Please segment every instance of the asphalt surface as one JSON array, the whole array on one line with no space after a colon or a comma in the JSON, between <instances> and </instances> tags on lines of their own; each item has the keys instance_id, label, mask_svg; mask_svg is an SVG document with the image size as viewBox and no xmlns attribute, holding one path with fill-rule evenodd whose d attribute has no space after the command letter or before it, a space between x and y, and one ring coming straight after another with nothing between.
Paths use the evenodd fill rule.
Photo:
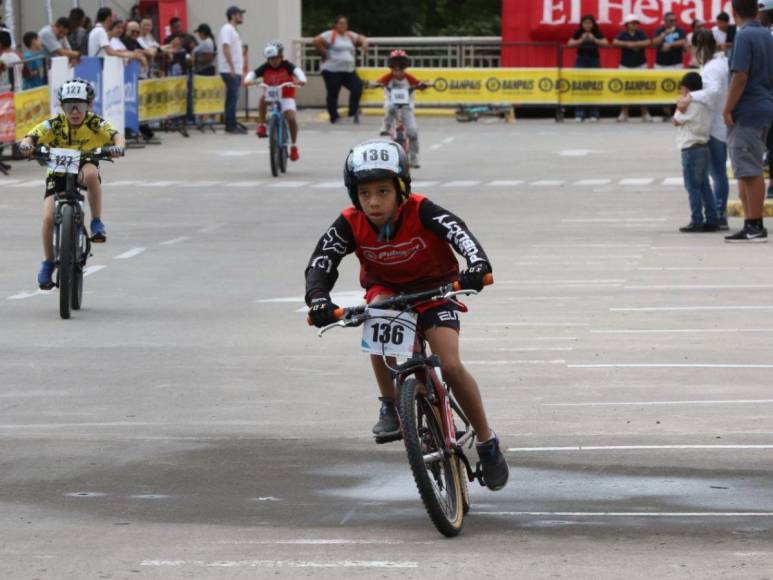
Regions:
<instances>
[{"instance_id":1,"label":"asphalt surface","mask_svg":"<svg viewBox=\"0 0 773 580\"><path fill-rule=\"evenodd\" d=\"M82 311L61 321L56 294L35 292L43 176L35 164L15 163L12 176L0 180L0 578L216 578L293 577L466 578L773 578L773 256L770 244L736 246L723 243L721 234L678 234L689 217L672 127L664 124L581 125L534 121L458 124L450 119L420 119L423 155L415 189L464 217L494 261L496 284L472 299L462 324L462 356L481 384L490 419L507 449L512 481L498 494L473 486L473 506L460 537L446 541L432 527L417 496L401 443L376 447L369 434L377 413L376 391L366 357L359 352L357 330L332 331L321 340L304 324L303 269L316 240L347 202L340 171L348 147L377 133L378 118L332 127L305 113L300 158L279 180L270 177L265 143L250 136L166 135L163 146L130 151L126 158L103 169L108 244L94 248ZM345 261L336 291L341 304L360 300L353 257Z\"/></svg>"}]
</instances>

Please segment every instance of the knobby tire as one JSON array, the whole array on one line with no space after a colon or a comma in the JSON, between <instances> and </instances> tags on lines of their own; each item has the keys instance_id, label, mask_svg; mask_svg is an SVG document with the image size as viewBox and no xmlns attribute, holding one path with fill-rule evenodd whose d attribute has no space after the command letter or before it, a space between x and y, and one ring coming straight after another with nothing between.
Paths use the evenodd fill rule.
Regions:
<instances>
[{"instance_id":1,"label":"knobby tire","mask_svg":"<svg viewBox=\"0 0 773 580\"><path fill-rule=\"evenodd\" d=\"M280 128L278 121L276 117L272 117L269 131L270 151L270 160L271 172L274 177L278 177L280 170L279 134Z\"/></svg>"},{"instance_id":2,"label":"knobby tire","mask_svg":"<svg viewBox=\"0 0 773 580\"><path fill-rule=\"evenodd\" d=\"M430 465L425 464L423 455L444 449L444 441L438 409L430 403L425 394L424 387L416 379L408 379L400 388L399 411L403 433L403 438L408 458L418 490L430 518L438 530L444 535L450 537L458 535L462 530L464 510L464 503L458 457L452 455Z\"/></svg>"},{"instance_id":3,"label":"knobby tire","mask_svg":"<svg viewBox=\"0 0 773 580\"><path fill-rule=\"evenodd\" d=\"M73 298L73 292L75 268L75 245L77 236L74 212L74 208L70 205L64 204L61 209L61 230L59 254L59 290L60 316L64 319L69 319L71 314L71 306Z\"/></svg>"}]
</instances>

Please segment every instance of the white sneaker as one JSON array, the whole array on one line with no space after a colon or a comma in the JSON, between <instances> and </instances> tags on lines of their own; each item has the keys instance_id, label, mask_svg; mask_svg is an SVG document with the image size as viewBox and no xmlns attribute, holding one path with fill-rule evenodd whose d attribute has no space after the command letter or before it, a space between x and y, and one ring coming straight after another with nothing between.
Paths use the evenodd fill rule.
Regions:
<instances>
[{"instance_id":1,"label":"white sneaker","mask_svg":"<svg viewBox=\"0 0 773 580\"><path fill-rule=\"evenodd\" d=\"M645 123L653 123L654 121L653 117L648 113L642 115L642 122Z\"/></svg>"},{"instance_id":2,"label":"white sneaker","mask_svg":"<svg viewBox=\"0 0 773 580\"><path fill-rule=\"evenodd\" d=\"M593 117L591 117L590 120L591 123L597 123L599 120L599 118Z\"/></svg>"},{"instance_id":3,"label":"white sneaker","mask_svg":"<svg viewBox=\"0 0 773 580\"><path fill-rule=\"evenodd\" d=\"M619 123L627 123L629 120L629 116L623 113L620 113L616 120Z\"/></svg>"}]
</instances>

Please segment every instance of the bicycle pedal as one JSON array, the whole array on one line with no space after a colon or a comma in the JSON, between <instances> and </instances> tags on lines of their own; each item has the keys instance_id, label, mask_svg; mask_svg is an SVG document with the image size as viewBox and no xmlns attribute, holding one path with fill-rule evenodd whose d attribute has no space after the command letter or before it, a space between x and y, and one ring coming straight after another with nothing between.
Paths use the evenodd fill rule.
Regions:
<instances>
[{"instance_id":1,"label":"bicycle pedal","mask_svg":"<svg viewBox=\"0 0 773 580\"><path fill-rule=\"evenodd\" d=\"M89 240L93 243L105 243L106 241L106 237L104 236L92 236Z\"/></svg>"},{"instance_id":2,"label":"bicycle pedal","mask_svg":"<svg viewBox=\"0 0 773 580\"><path fill-rule=\"evenodd\" d=\"M374 440L376 444L384 444L396 441L402 440L402 432L397 432L395 433L390 433L382 435L375 435Z\"/></svg>"},{"instance_id":3,"label":"bicycle pedal","mask_svg":"<svg viewBox=\"0 0 773 580\"><path fill-rule=\"evenodd\" d=\"M486 487L485 481L483 475L482 467L481 462L477 462L474 474L475 480L476 478L481 487Z\"/></svg>"}]
</instances>

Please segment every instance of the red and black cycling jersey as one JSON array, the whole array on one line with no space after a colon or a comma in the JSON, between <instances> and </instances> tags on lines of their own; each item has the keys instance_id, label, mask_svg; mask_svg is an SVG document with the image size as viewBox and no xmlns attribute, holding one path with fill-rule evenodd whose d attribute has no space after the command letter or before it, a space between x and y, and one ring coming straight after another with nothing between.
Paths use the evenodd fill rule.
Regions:
<instances>
[{"instance_id":1,"label":"red and black cycling jersey","mask_svg":"<svg viewBox=\"0 0 773 580\"><path fill-rule=\"evenodd\" d=\"M271 86L276 86L288 82L295 82L294 73L296 66L288 60L283 60L276 69L267 63L263 64L254 71L256 78L262 78L265 84ZM284 87L282 90L282 98L295 98L296 92L295 87Z\"/></svg>"},{"instance_id":2,"label":"red and black cycling jersey","mask_svg":"<svg viewBox=\"0 0 773 580\"><path fill-rule=\"evenodd\" d=\"M344 256L355 252L360 262L360 284L366 290L374 286L386 287L399 292L412 292L425 290L457 280L459 273L459 263L451 248L465 258L468 267L489 261L482 247L460 218L420 195L413 194L400 206L393 237L388 241L379 241L379 228L370 222L363 212L351 207L343 211L318 242L305 271L306 285L305 299L308 304L312 298L329 295L338 277L338 267Z\"/></svg>"}]
</instances>

